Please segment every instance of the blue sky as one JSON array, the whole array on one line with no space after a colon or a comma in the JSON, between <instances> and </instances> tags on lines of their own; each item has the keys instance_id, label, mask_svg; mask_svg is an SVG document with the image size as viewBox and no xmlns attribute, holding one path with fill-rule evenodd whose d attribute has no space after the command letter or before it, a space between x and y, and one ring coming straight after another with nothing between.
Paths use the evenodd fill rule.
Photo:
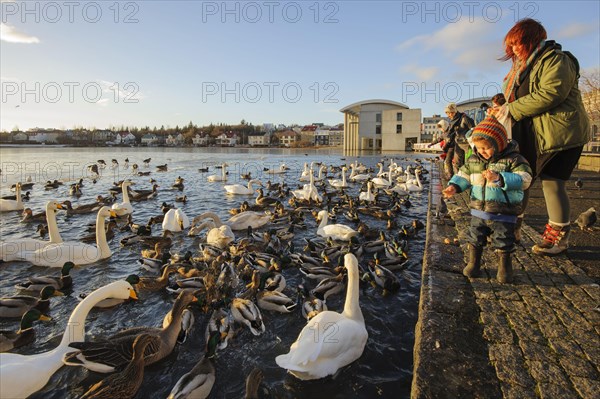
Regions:
<instances>
[{"instance_id":1,"label":"blue sky","mask_svg":"<svg viewBox=\"0 0 600 399\"><path fill-rule=\"evenodd\" d=\"M412 108L421 108L423 116L441 112L446 102L494 95L510 65L496 60L502 53L502 38L518 18L529 16L541 21L552 38L577 56L584 71L600 67L600 1L485 2L357 1L258 1L254 2L188 1L1 2L0 72L2 87L0 129L43 127L66 128L77 126L103 128L114 126L182 126L192 121L197 124L250 122L284 124L321 122L329 124L344 122L340 109L354 102L377 98L398 101Z\"/></svg>"}]
</instances>

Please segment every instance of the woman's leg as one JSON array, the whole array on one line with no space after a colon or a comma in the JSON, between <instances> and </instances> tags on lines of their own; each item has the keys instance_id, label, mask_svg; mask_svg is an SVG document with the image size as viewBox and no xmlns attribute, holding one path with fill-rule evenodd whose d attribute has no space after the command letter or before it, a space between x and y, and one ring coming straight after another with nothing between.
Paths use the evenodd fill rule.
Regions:
<instances>
[{"instance_id":1,"label":"woman's leg","mask_svg":"<svg viewBox=\"0 0 600 399\"><path fill-rule=\"evenodd\" d=\"M541 175L542 188L546 204L549 221L543 234L541 243L536 245L532 249L535 254L551 255L559 254L567 250L570 230L570 203L566 188L566 181Z\"/></svg>"}]
</instances>

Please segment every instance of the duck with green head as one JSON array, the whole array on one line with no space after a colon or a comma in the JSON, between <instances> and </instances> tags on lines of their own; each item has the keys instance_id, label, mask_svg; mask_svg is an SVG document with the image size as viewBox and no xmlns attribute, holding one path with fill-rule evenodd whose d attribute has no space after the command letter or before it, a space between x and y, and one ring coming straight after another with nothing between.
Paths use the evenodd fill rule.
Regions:
<instances>
[{"instance_id":1,"label":"duck with green head","mask_svg":"<svg viewBox=\"0 0 600 399\"><path fill-rule=\"evenodd\" d=\"M63 296L64 294L56 289L52 286L45 286L40 292L40 296L36 297L24 295L20 295L0 298L0 318L17 318L21 317L29 310L33 308L37 309L40 311L45 311L49 309L50 302L49 298L53 296Z\"/></svg>"},{"instance_id":2,"label":"duck with green head","mask_svg":"<svg viewBox=\"0 0 600 399\"><path fill-rule=\"evenodd\" d=\"M35 332L33 328L33 323L38 320L47 321L51 320L51 318L42 314L38 309L31 309L22 316L19 330L15 332L9 331L0 331L0 352L4 352L29 344L35 340Z\"/></svg>"}]
</instances>

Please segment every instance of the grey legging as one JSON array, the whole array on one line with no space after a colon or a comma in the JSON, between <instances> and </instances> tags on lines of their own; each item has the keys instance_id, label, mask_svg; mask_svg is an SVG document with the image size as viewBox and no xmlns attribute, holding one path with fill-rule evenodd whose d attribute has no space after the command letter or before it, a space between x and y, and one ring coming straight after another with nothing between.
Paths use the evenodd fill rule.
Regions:
<instances>
[{"instance_id":1,"label":"grey legging","mask_svg":"<svg viewBox=\"0 0 600 399\"><path fill-rule=\"evenodd\" d=\"M542 188L546 204L549 221L562 225L570 223L570 202L566 188L566 181L549 177L541 174L540 179L542 183ZM530 188L524 192L525 195L523 201L523 210L527 209L530 193Z\"/></svg>"}]
</instances>

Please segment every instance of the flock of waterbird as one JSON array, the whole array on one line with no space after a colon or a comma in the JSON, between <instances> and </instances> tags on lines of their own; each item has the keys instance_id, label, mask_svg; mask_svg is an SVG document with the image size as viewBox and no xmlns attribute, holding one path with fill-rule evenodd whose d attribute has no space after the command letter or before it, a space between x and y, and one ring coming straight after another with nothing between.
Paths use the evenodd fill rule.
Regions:
<instances>
[{"instance_id":1,"label":"flock of waterbird","mask_svg":"<svg viewBox=\"0 0 600 399\"><path fill-rule=\"evenodd\" d=\"M3 230L0 257L3 262L25 261L38 266L60 268L60 275L32 276L16 287L38 296L17 295L0 299L0 317L22 318L18 331L2 332L0 344L4 353L35 342L34 322L45 319L53 298L72 285L72 269L112 257L110 240L119 233L121 246L140 246L140 272L99 288L85 296L71 314L68 326L77 326L74 331L66 331L59 346L48 352L25 356L16 352L0 354L0 397L26 397L42 389L57 370L64 365L84 367L95 372L111 374L84 393L85 398L133 397L143 383L144 367L161 361L183 342L195 322L193 313L206 315L205 349L195 366L175 384L169 398L207 397L216 381L215 366L217 355L244 327L257 337L266 330L261 311L291 313L299 308L307 323L287 352L273 360L300 380L320 379L335 374L362 355L368 336L359 301L359 284L369 284L387 295L401 288L397 273L407 266L409 240L422 229L424 223L410 216L411 196L424 190L428 159L401 165L388 158L380 161L379 172L357 162L347 165L305 164L294 188L283 181L274 183L243 175L248 184L227 184L231 177L226 163L215 166L215 173L206 177L206 183L221 184L226 195L240 196L241 206L230 210L231 217L225 221L212 211L190 218L185 211L186 195L174 199L183 206L156 202L159 185L154 180L151 190L133 189L135 176L149 176L150 157L142 162L144 171L136 164L131 165L131 178L115 183L108 193L99 193L93 203L74 206L68 199L47 201L44 212L35 213L24 204L34 199L23 195L24 186L33 191L32 183L16 183L14 198L3 198L0 203L1 212L22 212L22 224L38 224L39 238L13 238ZM115 306L130 298L137 299L136 290L154 293L167 290L177 296L173 309L166 316L162 328L139 326L124 329L102 339L86 341L85 320L92 308ZM79 214L97 214L92 234L75 241L63 241L55 217L60 211L75 217ZM91 176L73 183L68 193L75 199L102 177L104 168L129 169L129 159L120 164L115 158L109 167L102 159L89 167ZM174 235L200 236L200 245L178 254L171 250ZM246 397L257 397L262 373L257 369L248 376ZM327 309L327 298L346 291L346 299L342 311ZM272 178L290 173L290 168L283 164L276 168L265 168L263 175ZM147 223L133 222L139 208L157 209ZM303 282L294 288L287 285L286 278L299 273ZM185 192L185 178L177 177L172 186L178 192ZM300 251L294 235L302 231L304 248ZM49 191L63 183L49 180L43 187ZM168 172L166 164L156 166L156 172ZM336 340L326 338L335 329ZM312 217L319 224L313 229ZM210 173L204 167L198 173Z\"/></svg>"}]
</instances>

